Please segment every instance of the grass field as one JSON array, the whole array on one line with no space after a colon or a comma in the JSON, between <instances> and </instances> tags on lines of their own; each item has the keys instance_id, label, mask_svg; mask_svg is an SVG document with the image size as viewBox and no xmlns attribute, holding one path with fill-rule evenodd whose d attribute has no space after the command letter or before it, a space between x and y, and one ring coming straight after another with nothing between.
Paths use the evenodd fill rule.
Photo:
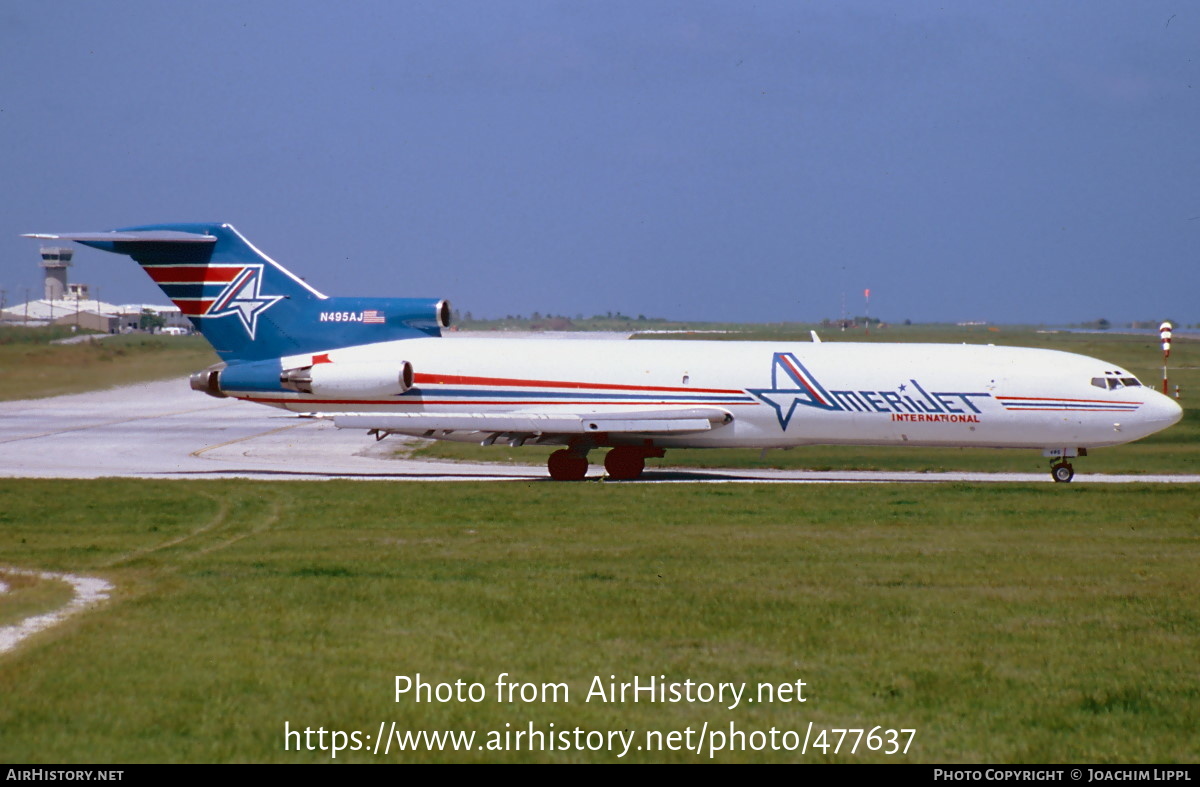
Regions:
<instances>
[{"instance_id":1,"label":"grass field","mask_svg":"<svg viewBox=\"0 0 1200 787\"><path fill-rule=\"evenodd\" d=\"M10 762L327 761L329 752L284 751L284 725L375 733L382 721L404 729L502 730L510 728L658 731L737 727L743 731L889 727L917 730L905 762L1196 762L1200 707L1200 574L1200 497L1190 488L1162 486L662 486L583 484L403 484L0 480L0 563L103 577L117 585L114 598L0 657L0 758ZM777 684L804 680L807 702L722 705L583 702L593 676ZM337 761L618 761L613 752L429 752L388 755L343 751ZM419 674L429 682L477 681L489 689L484 703L395 701L394 676ZM566 682L570 702L496 703L493 685L503 671L519 682ZM717 761L885 761L881 754L760 752L718 753ZM622 761L698 762L696 753L631 751ZM0 596L0 623L35 590L36 584Z\"/></svg>"},{"instance_id":2,"label":"grass field","mask_svg":"<svg viewBox=\"0 0 1200 787\"><path fill-rule=\"evenodd\" d=\"M60 328L0 327L0 401L45 397L100 389L185 375L216 362L217 356L200 336L167 336L135 334L98 338L93 341L62 345L50 344L50 340L67 337L70 333Z\"/></svg>"},{"instance_id":3,"label":"grass field","mask_svg":"<svg viewBox=\"0 0 1200 787\"><path fill-rule=\"evenodd\" d=\"M904 762L1198 762L1200 702L1200 497L1191 487L1022 485L686 486L526 483L152 482L0 480L0 566L100 576L116 585L112 599L0 655L0 759L12 762L321 762L329 751L285 750L284 726L376 734L381 722L406 730L496 732L537 729L671 733L703 728L755 731L882 727L917 730ZM200 339L124 337L78 348L0 338L0 377L0 399L42 396L191 372L215 360ZM1045 470L1045 461L1031 452L810 448L787 452L671 451L672 464ZM1185 422L1157 436L1076 462L1080 472L1200 472L1200 421L1188 398L1200 388L1198 343L1181 339L1173 355L1172 381L1184 388ZM662 675L671 681L805 683L806 703L585 703L593 677L623 681ZM1057 347L1112 360L1158 385L1154 338L913 327L869 339L975 341ZM706 753L634 750L619 759L615 751L340 752L338 762L520 761L695 762ZM0 570L0 626L59 607L71 592L65 584ZM420 674L427 682L478 682L488 690L481 703L395 701L395 676ZM505 671L517 682L568 684L570 702L496 702L494 682ZM881 753L718 752L716 761L888 761ZM469 458L505 456L509 449L466 446ZM512 455L540 463L536 447Z\"/></svg>"}]
</instances>

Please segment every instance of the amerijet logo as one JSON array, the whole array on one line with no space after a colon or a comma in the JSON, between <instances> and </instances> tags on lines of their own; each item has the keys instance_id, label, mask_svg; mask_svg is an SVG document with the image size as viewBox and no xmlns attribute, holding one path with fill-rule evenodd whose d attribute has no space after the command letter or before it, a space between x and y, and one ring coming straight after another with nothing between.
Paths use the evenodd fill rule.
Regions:
<instances>
[{"instance_id":1,"label":"amerijet logo","mask_svg":"<svg viewBox=\"0 0 1200 787\"><path fill-rule=\"evenodd\" d=\"M252 340L255 338L258 317L266 310L282 299L283 296L262 295L261 288L263 265L246 266L225 288L203 315L212 318L234 315L238 317Z\"/></svg>"},{"instance_id":2,"label":"amerijet logo","mask_svg":"<svg viewBox=\"0 0 1200 787\"><path fill-rule=\"evenodd\" d=\"M823 410L842 410L792 353L774 353L771 375L771 389L747 389L747 392L759 399L776 410L781 430L786 429L797 407L802 405Z\"/></svg>"},{"instance_id":3,"label":"amerijet logo","mask_svg":"<svg viewBox=\"0 0 1200 787\"><path fill-rule=\"evenodd\" d=\"M745 389L752 395L776 411L781 430L786 430L798 407L805 407L828 411L890 414L891 420L927 423L979 423L979 416L982 412L975 400L981 398L993 398L989 392L968 392L928 391L915 379L910 379L891 390L826 390L792 353L775 353L772 362L771 389Z\"/></svg>"}]
</instances>

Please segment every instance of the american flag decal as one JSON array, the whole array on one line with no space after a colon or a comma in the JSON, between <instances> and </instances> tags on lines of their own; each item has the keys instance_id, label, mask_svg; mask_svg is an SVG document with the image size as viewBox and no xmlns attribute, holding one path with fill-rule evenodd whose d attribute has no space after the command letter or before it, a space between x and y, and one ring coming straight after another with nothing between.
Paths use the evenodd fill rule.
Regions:
<instances>
[{"instance_id":1,"label":"american flag decal","mask_svg":"<svg viewBox=\"0 0 1200 787\"><path fill-rule=\"evenodd\" d=\"M362 314L362 321L366 324L385 324L385 316L382 312L375 310L365 310Z\"/></svg>"}]
</instances>

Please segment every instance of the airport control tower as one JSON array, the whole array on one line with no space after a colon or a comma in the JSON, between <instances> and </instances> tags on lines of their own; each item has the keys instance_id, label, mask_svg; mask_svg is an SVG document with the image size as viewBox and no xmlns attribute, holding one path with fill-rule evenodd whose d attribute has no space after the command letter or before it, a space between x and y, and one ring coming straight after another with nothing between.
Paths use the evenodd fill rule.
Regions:
<instances>
[{"instance_id":1,"label":"airport control tower","mask_svg":"<svg viewBox=\"0 0 1200 787\"><path fill-rule=\"evenodd\" d=\"M41 266L45 271L45 282L44 299L51 301L62 300L67 294L67 269L72 263L73 249L57 247L42 247L40 251L42 259Z\"/></svg>"}]
</instances>

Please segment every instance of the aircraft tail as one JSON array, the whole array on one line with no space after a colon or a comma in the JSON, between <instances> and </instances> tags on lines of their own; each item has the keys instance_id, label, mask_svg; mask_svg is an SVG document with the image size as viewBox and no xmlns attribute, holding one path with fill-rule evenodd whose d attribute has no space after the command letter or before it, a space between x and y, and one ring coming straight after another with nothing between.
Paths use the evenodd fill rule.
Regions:
<instances>
[{"instance_id":1,"label":"aircraft tail","mask_svg":"<svg viewBox=\"0 0 1200 787\"><path fill-rule=\"evenodd\" d=\"M132 257L202 334L225 361L262 360L368 343L438 335L449 322L449 306L445 300L413 298L328 298L258 250L229 224L165 224L134 227L100 233L33 234L26 237L75 241L91 247Z\"/></svg>"}]
</instances>

